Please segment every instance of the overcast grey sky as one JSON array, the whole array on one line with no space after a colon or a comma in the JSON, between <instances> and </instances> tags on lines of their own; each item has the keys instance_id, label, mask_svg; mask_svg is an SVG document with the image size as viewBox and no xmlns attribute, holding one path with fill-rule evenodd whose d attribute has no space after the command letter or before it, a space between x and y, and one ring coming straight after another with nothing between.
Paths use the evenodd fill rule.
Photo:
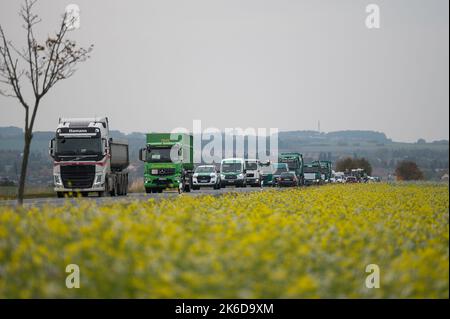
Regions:
<instances>
[{"instance_id":1,"label":"overcast grey sky","mask_svg":"<svg viewBox=\"0 0 450 319\"><path fill-rule=\"evenodd\" d=\"M191 128L193 119L201 119L204 127L276 127L282 130L315 130L320 119L322 131L361 129L382 131L395 140L414 141L421 137L431 140L449 138L449 0L341 0L193 0L189 1L177 0L39 0L35 9L44 21L39 25L39 33L43 38L55 30L66 5L74 2L81 8L81 28L71 33L71 37L86 45L95 44L91 60L80 66L74 78L58 83L43 101L36 125L37 130L54 130L59 116L82 117L108 115L112 128L126 132L139 131L167 131L179 126ZM23 43L25 35L17 14L21 0L0 0L0 23L12 41ZM23 110L15 100L0 97L0 126L12 125L21 126L23 122ZM381 29L367 29L365 25L365 6L370 3L379 4L381 11Z\"/></svg>"}]
</instances>

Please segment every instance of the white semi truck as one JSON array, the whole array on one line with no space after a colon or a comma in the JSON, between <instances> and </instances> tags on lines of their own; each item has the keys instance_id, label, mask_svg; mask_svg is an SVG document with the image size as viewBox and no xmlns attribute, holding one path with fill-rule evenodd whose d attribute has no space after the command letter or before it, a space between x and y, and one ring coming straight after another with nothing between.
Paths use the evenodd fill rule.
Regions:
<instances>
[{"instance_id":1,"label":"white semi truck","mask_svg":"<svg viewBox=\"0 0 450 319\"><path fill-rule=\"evenodd\" d=\"M257 159L246 159L246 173L247 185L249 185L253 187L261 187L261 182L260 161Z\"/></svg>"},{"instance_id":2,"label":"white semi truck","mask_svg":"<svg viewBox=\"0 0 450 319\"><path fill-rule=\"evenodd\" d=\"M63 197L67 194L80 194L85 197L94 192L101 196L109 195L114 196L126 195L128 190L128 177L129 153L127 141L113 139L110 135L108 117L101 118L60 118L56 131L55 137L49 142L49 153L53 160L54 189L58 197Z\"/></svg>"}]
</instances>

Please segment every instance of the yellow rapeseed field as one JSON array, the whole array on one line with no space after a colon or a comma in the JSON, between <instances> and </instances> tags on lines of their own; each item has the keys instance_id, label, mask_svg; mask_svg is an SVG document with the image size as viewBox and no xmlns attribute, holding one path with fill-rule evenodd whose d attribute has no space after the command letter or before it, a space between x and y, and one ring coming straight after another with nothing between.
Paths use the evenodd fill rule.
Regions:
<instances>
[{"instance_id":1,"label":"yellow rapeseed field","mask_svg":"<svg viewBox=\"0 0 450 319\"><path fill-rule=\"evenodd\" d=\"M366 298L449 298L449 185L413 184L357 184L267 191L219 196L190 197L182 195L175 199L140 201L99 206L88 200L75 205L39 208L0 208L0 298L96 297L113 298L349 298ZM77 264L80 268L80 289L68 289L65 283L67 274L65 270L67 264ZM368 289L365 284L367 264L377 264L380 269L380 289Z\"/></svg>"}]
</instances>

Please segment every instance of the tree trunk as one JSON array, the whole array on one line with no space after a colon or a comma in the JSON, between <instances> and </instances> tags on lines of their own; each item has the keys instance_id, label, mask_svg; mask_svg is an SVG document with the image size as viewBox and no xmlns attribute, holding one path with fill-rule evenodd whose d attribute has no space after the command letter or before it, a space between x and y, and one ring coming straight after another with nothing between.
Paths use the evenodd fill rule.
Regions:
<instances>
[{"instance_id":1,"label":"tree trunk","mask_svg":"<svg viewBox=\"0 0 450 319\"><path fill-rule=\"evenodd\" d=\"M30 150L30 148L32 137L32 133L26 129L24 139L24 146L22 162L20 176L18 194L17 200L19 205L23 204L25 188L25 185L27 173L27 169Z\"/></svg>"}]
</instances>

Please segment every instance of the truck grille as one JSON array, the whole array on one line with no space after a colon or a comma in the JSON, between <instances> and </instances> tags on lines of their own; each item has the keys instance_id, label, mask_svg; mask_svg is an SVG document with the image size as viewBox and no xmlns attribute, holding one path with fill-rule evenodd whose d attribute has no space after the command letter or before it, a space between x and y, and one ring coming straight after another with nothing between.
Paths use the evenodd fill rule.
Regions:
<instances>
[{"instance_id":1,"label":"truck grille","mask_svg":"<svg viewBox=\"0 0 450 319\"><path fill-rule=\"evenodd\" d=\"M204 182L209 183L211 178L210 176L198 176L197 179L198 182Z\"/></svg>"},{"instance_id":2,"label":"truck grille","mask_svg":"<svg viewBox=\"0 0 450 319\"><path fill-rule=\"evenodd\" d=\"M229 180L233 180L237 178L237 176L235 175L227 175L226 174L225 179Z\"/></svg>"},{"instance_id":3,"label":"truck grille","mask_svg":"<svg viewBox=\"0 0 450 319\"><path fill-rule=\"evenodd\" d=\"M69 188L91 188L95 177L95 165L65 165L60 167L61 173L61 177L64 187Z\"/></svg>"},{"instance_id":4,"label":"truck grille","mask_svg":"<svg viewBox=\"0 0 450 319\"><path fill-rule=\"evenodd\" d=\"M152 169L151 171L151 175L156 176L164 176L171 175L175 174L175 168L161 168L159 169Z\"/></svg>"},{"instance_id":5,"label":"truck grille","mask_svg":"<svg viewBox=\"0 0 450 319\"><path fill-rule=\"evenodd\" d=\"M249 173L245 176L253 178L254 176L254 174L253 173Z\"/></svg>"}]
</instances>

